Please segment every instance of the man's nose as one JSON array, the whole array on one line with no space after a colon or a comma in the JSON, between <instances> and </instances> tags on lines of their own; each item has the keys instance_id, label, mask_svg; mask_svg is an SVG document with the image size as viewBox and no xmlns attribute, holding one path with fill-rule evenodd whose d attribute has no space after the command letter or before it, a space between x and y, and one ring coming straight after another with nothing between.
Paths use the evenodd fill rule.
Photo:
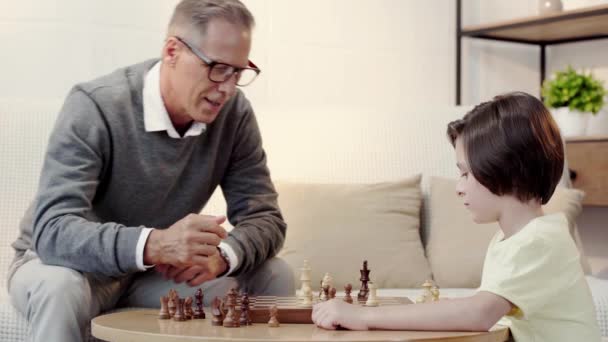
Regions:
<instances>
[{"instance_id":1,"label":"man's nose","mask_svg":"<svg viewBox=\"0 0 608 342\"><path fill-rule=\"evenodd\" d=\"M230 94L234 93L235 89L237 85L236 85L238 78L236 73L233 73L230 78L223 82L219 83L218 89L222 92Z\"/></svg>"}]
</instances>

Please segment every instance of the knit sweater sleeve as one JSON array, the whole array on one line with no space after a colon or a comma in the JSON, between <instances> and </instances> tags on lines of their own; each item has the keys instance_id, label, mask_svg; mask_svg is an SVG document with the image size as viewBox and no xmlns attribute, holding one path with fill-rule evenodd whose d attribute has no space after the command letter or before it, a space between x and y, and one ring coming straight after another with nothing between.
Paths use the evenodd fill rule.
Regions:
<instances>
[{"instance_id":1,"label":"knit sweater sleeve","mask_svg":"<svg viewBox=\"0 0 608 342\"><path fill-rule=\"evenodd\" d=\"M270 177L270 173L266 163L266 155L262 145L261 134L252 109L247 102L247 109L240 122L236 134L236 139L232 152L229 167L221 183L222 190L227 203L228 217L235 228L230 233L227 241L235 251L239 260L239 264L232 275L246 273L251 271L268 259L276 255L283 245L286 231L286 226L277 202L277 194Z\"/></svg>"},{"instance_id":2,"label":"knit sweater sleeve","mask_svg":"<svg viewBox=\"0 0 608 342\"><path fill-rule=\"evenodd\" d=\"M76 86L68 96L60 112L49 141L40 178L33 223L33 248L45 264L62 266L85 272L97 272L110 276L118 276L137 271L135 249L142 227L129 227L113 222L103 222L92 213L92 204L98 191L102 191L104 174L111 165L112 142L107 124L98 106L86 92Z\"/></svg>"}]
</instances>

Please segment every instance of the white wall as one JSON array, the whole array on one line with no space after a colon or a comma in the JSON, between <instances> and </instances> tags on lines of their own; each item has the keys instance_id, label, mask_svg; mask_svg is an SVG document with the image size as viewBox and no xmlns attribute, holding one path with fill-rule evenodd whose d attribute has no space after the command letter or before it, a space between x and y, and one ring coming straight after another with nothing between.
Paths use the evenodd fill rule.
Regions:
<instances>
[{"instance_id":1,"label":"white wall","mask_svg":"<svg viewBox=\"0 0 608 342\"><path fill-rule=\"evenodd\" d=\"M258 21L251 58L263 69L262 77L245 91L256 106L298 106L315 104L386 107L422 107L450 105L454 103L455 61L455 1L447 0L244 0ZM102 0L93 1L71 0L0 0L0 98L43 99L63 98L73 84L159 54L167 21L177 0ZM514 44L466 39L463 46L463 104L473 104L490 98L495 94L516 89L538 94L539 64L538 48ZM608 40L563 45L548 49L547 74L568 64L594 69L608 76ZM536 0L464 0L463 25L476 24L536 14ZM590 255L606 256L608 209L587 209L581 220ZM563 0L567 9L588 3L592 0Z\"/></svg>"}]
</instances>

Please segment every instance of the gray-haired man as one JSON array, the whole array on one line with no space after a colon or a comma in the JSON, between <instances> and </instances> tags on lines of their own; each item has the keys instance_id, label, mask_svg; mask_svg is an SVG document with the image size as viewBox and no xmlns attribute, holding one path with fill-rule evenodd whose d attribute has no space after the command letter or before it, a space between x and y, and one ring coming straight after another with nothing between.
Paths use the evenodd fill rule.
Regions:
<instances>
[{"instance_id":1,"label":"gray-haired man","mask_svg":"<svg viewBox=\"0 0 608 342\"><path fill-rule=\"evenodd\" d=\"M36 199L24 217L19 238L13 243L16 253L9 280L9 290L14 306L30 320L33 339L37 341L79 341L91 317L117 306L159 307L159 297L172 288L186 294L195 292L191 287L201 285L206 293L206 303L237 284L252 294L288 295L294 292L293 273L285 262L274 257L283 244L286 227L277 204L277 196L268 171L259 131L252 108L237 86L250 84L260 71L249 59L253 15L237 0L185 0L179 3L172 18L160 60L153 60L121 69L109 75L75 86L66 99L49 142ZM225 217L191 214L199 212L219 184L227 200L228 216L235 229L228 235L222 226Z\"/></svg>"}]
</instances>

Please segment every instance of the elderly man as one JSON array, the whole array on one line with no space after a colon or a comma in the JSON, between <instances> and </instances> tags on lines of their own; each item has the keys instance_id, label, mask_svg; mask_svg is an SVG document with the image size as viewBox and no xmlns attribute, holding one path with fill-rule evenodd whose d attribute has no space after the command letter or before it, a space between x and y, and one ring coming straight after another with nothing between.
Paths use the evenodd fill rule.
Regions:
<instances>
[{"instance_id":1,"label":"elderly man","mask_svg":"<svg viewBox=\"0 0 608 342\"><path fill-rule=\"evenodd\" d=\"M90 319L103 311L119 306L159 307L159 297L172 288L185 295L194 293L194 286L202 286L207 303L236 285L252 294L288 295L294 292L293 273L285 262L274 257L283 244L286 227L277 204L277 195L271 181L258 127L250 104L238 87L250 84L261 71L248 59L254 18L239 0L184 0L178 4L172 17L160 60L152 60L124 68L90 82L75 86L66 99L48 144L37 197L23 219L19 238L13 243L16 253L9 280L9 291L14 305L30 321L32 337L37 341L80 341ZM218 185L227 199L228 217L235 228L228 235L222 226L226 217L198 215Z\"/></svg>"}]
</instances>

